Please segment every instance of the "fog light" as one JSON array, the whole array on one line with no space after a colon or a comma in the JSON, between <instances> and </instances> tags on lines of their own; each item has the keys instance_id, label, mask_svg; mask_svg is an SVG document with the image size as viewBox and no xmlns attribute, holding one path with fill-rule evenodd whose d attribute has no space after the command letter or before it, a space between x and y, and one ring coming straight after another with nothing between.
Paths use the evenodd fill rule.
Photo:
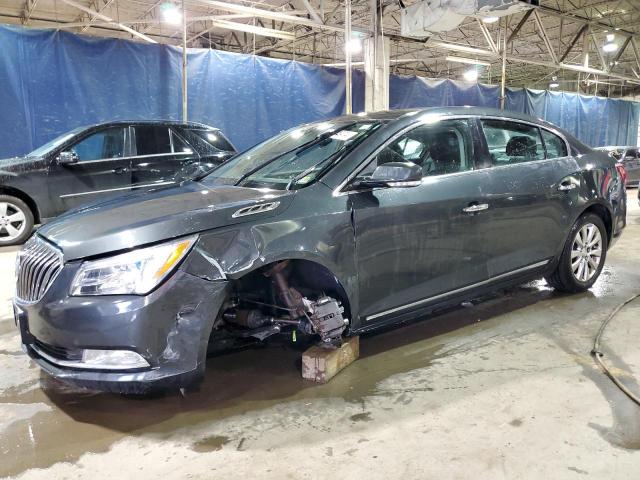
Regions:
<instances>
[{"instance_id":1,"label":"fog light","mask_svg":"<svg viewBox=\"0 0 640 480\"><path fill-rule=\"evenodd\" d=\"M140 355L134 351L124 350L100 350L88 349L83 351L82 362L84 368L89 368L117 370L143 368L150 367L149 363Z\"/></svg>"}]
</instances>

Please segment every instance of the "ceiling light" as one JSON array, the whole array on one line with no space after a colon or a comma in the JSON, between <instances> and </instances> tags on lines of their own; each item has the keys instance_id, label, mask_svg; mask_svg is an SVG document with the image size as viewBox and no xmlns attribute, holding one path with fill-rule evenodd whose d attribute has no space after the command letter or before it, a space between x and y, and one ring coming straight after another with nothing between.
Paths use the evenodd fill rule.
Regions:
<instances>
[{"instance_id":1,"label":"ceiling light","mask_svg":"<svg viewBox=\"0 0 640 480\"><path fill-rule=\"evenodd\" d=\"M560 85L558 81L557 82L557 77L554 76L549 84L549 88L554 89L559 87Z\"/></svg>"},{"instance_id":2,"label":"ceiling light","mask_svg":"<svg viewBox=\"0 0 640 480\"><path fill-rule=\"evenodd\" d=\"M447 61L467 64L478 65L486 66L490 66L490 63L485 61L481 61L469 58L463 57L452 56L448 56L444 59Z\"/></svg>"},{"instance_id":3,"label":"ceiling light","mask_svg":"<svg viewBox=\"0 0 640 480\"><path fill-rule=\"evenodd\" d=\"M605 44L604 44L602 48L604 52L613 52L617 50L618 49L618 45L616 43L610 42Z\"/></svg>"},{"instance_id":4,"label":"ceiling light","mask_svg":"<svg viewBox=\"0 0 640 480\"><path fill-rule=\"evenodd\" d=\"M478 77L478 73L476 69L477 68L473 68L469 70L464 72L463 76L466 81L473 82L477 81Z\"/></svg>"},{"instance_id":5,"label":"ceiling light","mask_svg":"<svg viewBox=\"0 0 640 480\"><path fill-rule=\"evenodd\" d=\"M608 34L606 37L607 42L613 42L614 38L615 40L615 35L613 34Z\"/></svg>"},{"instance_id":6,"label":"ceiling light","mask_svg":"<svg viewBox=\"0 0 640 480\"><path fill-rule=\"evenodd\" d=\"M483 22L488 24L497 22L499 19L499 17L493 16L489 16L487 17L483 17L482 20Z\"/></svg>"},{"instance_id":7,"label":"ceiling light","mask_svg":"<svg viewBox=\"0 0 640 480\"><path fill-rule=\"evenodd\" d=\"M362 50L362 43L359 38L352 38L346 43L345 50L353 54L360 53Z\"/></svg>"},{"instance_id":8,"label":"ceiling light","mask_svg":"<svg viewBox=\"0 0 640 480\"><path fill-rule=\"evenodd\" d=\"M182 13L180 9L174 4L170 2L160 4L160 10L164 21L171 24L178 25L182 22Z\"/></svg>"}]
</instances>

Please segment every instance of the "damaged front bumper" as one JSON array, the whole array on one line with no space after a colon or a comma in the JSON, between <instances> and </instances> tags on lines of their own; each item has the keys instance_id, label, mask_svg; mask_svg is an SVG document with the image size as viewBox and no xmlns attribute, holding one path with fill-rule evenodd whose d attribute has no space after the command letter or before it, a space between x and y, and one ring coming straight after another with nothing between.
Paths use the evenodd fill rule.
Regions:
<instances>
[{"instance_id":1,"label":"damaged front bumper","mask_svg":"<svg viewBox=\"0 0 640 480\"><path fill-rule=\"evenodd\" d=\"M210 280L179 269L157 289L145 296L122 295L112 296L68 296L68 288L78 266L67 265L46 294L36 305L14 300L15 317L21 332L23 349L45 372L59 379L79 386L114 392L141 393L158 388L182 387L200 379L204 372L209 336L215 319L227 295L228 282L221 280Z\"/></svg>"}]
</instances>

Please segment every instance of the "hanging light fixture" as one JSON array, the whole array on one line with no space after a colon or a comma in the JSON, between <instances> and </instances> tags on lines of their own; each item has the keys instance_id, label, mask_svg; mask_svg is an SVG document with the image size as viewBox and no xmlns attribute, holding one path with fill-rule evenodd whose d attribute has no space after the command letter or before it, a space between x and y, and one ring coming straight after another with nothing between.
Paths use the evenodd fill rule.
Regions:
<instances>
[{"instance_id":1,"label":"hanging light fixture","mask_svg":"<svg viewBox=\"0 0 640 480\"><path fill-rule=\"evenodd\" d=\"M464 79L469 82L474 82L478 80L478 72L476 68L472 68L472 69L465 71L463 75Z\"/></svg>"},{"instance_id":2,"label":"hanging light fixture","mask_svg":"<svg viewBox=\"0 0 640 480\"><path fill-rule=\"evenodd\" d=\"M560 85L558 81L556 76L553 76L551 81L549 84L549 88L554 89L559 87Z\"/></svg>"},{"instance_id":3,"label":"hanging light fixture","mask_svg":"<svg viewBox=\"0 0 640 480\"><path fill-rule=\"evenodd\" d=\"M360 39L356 37L352 38L346 42L345 48L352 54L356 54L361 52L362 50L362 43Z\"/></svg>"},{"instance_id":4,"label":"hanging light fixture","mask_svg":"<svg viewBox=\"0 0 640 480\"><path fill-rule=\"evenodd\" d=\"M603 51L608 53L616 51L618 49L618 45L615 42L615 35L613 34L607 34L606 38L607 42L602 47Z\"/></svg>"},{"instance_id":5,"label":"hanging light fixture","mask_svg":"<svg viewBox=\"0 0 640 480\"><path fill-rule=\"evenodd\" d=\"M182 21L182 12L178 6L171 2L166 2L160 5L160 10L163 20L168 23L175 25L179 25Z\"/></svg>"},{"instance_id":6,"label":"hanging light fixture","mask_svg":"<svg viewBox=\"0 0 640 480\"><path fill-rule=\"evenodd\" d=\"M497 22L499 19L499 17L495 16L488 16L486 17L482 17L482 21L485 23L489 24Z\"/></svg>"}]
</instances>

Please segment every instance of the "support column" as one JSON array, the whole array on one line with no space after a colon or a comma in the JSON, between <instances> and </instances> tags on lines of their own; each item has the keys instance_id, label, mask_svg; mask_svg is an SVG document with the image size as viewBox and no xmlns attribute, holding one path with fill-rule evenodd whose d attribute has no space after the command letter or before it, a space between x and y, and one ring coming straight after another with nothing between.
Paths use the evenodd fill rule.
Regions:
<instances>
[{"instance_id":1,"label":"support column","mask_svg":"<svg viewBox=\"0 0 640 480\"><path fill-rule=\"evenodd\" d=\"M365 111L371 112L389 109L389 69L390 47L389 39L379 35L365 39L364 48L365 93Z\"/></svg>"},{"instance_id":2,"label":"support column","mask_svg":"<svg viewBox=\"0 0 640 480\"><path fill-rule=\"evenodd\" d=\"M349 47L349 43L351 39L351 0L346 0L345 21L345 34L344 43L346 63L345 66L345 85L346 89L345 108L345 114L350 115L352 112L352 62L351 51Z\"/></svg>"},{"instance_id":3,"label":"support column","mask_svg":"<svg viewBox=\"0 0 640 480\"><path fill-rule=\"evenodd\" d=\"M507 16L504 19L504 29L502 39L502 55L501 78L501 84L500 109L503 110L505 109L506 92L506 64L507 42L508 27Z\"/></svg>"},{"instance_id":4,"label":"support column","mask_svg":"<svg viewBox=\"0 0 640 480\"><path fill-rule=\"evenodd\" d=\"M182 119L185 123L188 119L187 100L187 40L186 17L186 13L185 9L184 0L182 0L182 72Z\"/></svg>"}]
</instances>

